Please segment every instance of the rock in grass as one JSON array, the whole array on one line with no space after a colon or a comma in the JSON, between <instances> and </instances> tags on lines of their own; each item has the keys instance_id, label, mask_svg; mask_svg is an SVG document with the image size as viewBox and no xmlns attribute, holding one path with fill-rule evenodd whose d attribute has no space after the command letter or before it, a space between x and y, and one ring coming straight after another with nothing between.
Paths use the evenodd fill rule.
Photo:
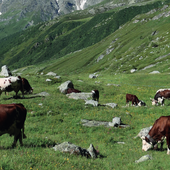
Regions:
<instances>
[{"instance_id":1,"label":"rock in grass","mask_svg":"<svg viewBox=\"0 0 170 170\"><path fill-rule=\"evenodd\" d=\"M152 160L152 155L151 157L148 153L148 155L145 155L140 158L140 159L135 161L135 163L138 163L149 160Z\"/></svg>"},{"instance_id":2,"label":"rock in grass","mask_svg":"<svg viewBox=\"0 0 170 170\"><path fill-rule=\"evenodd\" d=\"M152 127L151 125L150 127L148 127L141 129L137 136L133 138L141 137L140 138L143 136L146 136Z\"/></svg>"},{"instance_id":3,"label":"rock in grass","mask_svg":"<svg viewBox=\"0 0 170 170\"><path fill-rule=\"evenodd\" d=\"M63 142L63 143L55 145L53 148L56 152L57 150L64 153L70 153L70 155L73 154L84 156L86 156L88 158L97 158L98 153L97 152L94 147L93 144L90 144L90 147L87 149L81 148L81 147L76 145L69 142Z\"/></svg>"},{"instance_id":4,"label":"rock in grass","mask_svg":"<svg viewBox=\"0 0 170 170\"><path fill-rule=\"evenodd\" d=\"M93 100L86 100L85 103L85 105L89 105L98 106L98 102Z\"/></svg>"},{"instance_id":5,"label":"rock in grass","mask_svg":"<svg viewBox=\"0 0 170 170\"><path fill-rule=\"evenodd\" d=\"M58 87L61 93L62 93L66 94L67 92L68 87L69 88L73 88L74 90L74 86L73 83L69 80L63 83Z\"/></svg>"}]
</instances>

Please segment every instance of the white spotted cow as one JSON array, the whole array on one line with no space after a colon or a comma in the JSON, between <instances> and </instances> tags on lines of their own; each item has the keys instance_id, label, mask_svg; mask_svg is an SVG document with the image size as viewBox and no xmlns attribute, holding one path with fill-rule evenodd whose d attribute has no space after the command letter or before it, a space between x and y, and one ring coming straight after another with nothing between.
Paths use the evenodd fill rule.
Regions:
<instances>
[{"instance_id":1,"label":"white spotted cow","mask_svg":"<svg viewBox=\"0 0 170 170\"><path fill-rule=\"evenodd\" d=\"M150 100L152 101L152 105L158 105L159 102L161 105L162 106L164 106L164 101L165 99L169 99L170 97L170 89L159 89L156 93L153 100L151 97Z\"/></svg>"},{"instance_id":2,"label":"white spotted cow","mask_svg":"<svg viewBox=\"0 0 170 170\"><path fill-rule=\"evenodd\" d=\"M5 78L0 78L0 94L1 96L2 92L8 92L15 91L16 95L16 98L19 91L23 92L22 93L22 97L24 98L24 91L22 83L22 80L20 76L16 77L12 76Z\"/></svg>"}]
</instances>

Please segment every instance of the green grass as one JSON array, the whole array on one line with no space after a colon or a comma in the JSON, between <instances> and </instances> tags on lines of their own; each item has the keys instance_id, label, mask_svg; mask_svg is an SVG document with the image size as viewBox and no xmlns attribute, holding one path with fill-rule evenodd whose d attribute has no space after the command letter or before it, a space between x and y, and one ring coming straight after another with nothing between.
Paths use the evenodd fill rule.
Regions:
<instances>
[{"instance_id":1,"label":"green grass","mask_svg":"<svg viewBox=\"0 0 170 170\"><path fill-rule=\"evenodd\" d=\"M13 138L6 134L1 136L0 147L1 152L0 163L1 169L68 169L122 169L136 169L168 169L169 165L168 156L166 153L166 143L164 146L165 151L161 152L151 150L147 152L143 152L141 148L142 140L138 138L134 139L141 129L153 125L154 121L163 115L169 115L170 107L169 109L170 102L166 99L164 107L151 105L150 97L154 97L155 92L160 88L168 88L170 84L167 78L167 74L152 75L146 74L123 74L115 75L102 73L97 79L89 79L87 74L61 75L62 79L49 84L45 82L47 76L31 74L28 68L22 76L27 78L34 89L34 93L38 93L44 91L48 92L51 96L43 97L38 97L32 98L31 95L26 95L24 99L8 99L14 95L14 92L9 93L9 96L1 95L1 103L23 103L28 111L25 126L25 131L27 138L23 140L24 146L20 147L18 142L16 149L11 148ZM89 92L93 89L99 89L100 93L100 104L111 103L117 103L118 107L114 109L101 106L97 107L87 106L86 108L83 100L68 99L65 95L60 93L58 89L59 85L67 80L71 80L75 88L85 92ZM61 143L67 141L87 149L91 143L99 150L103 158L91 159L87 159L84 157L66 154L55 151L51 148L57 143ZM111 121L114 116L120 117L123 123L130 125L130 127L125 129L100 127L84 127L81 123L81 119L104 121ZM136 94L142 100L146 102L147 107L124 107L126 104L125 97L126 93ZM153 160L135 164L135 160L147 154L152 155ZM121 86L107 86L108 83L113 84L118 84ZM122 145L116 142L126 142ZM42 106L38 105L42 102ZM96 81L101 83L94 83ZM77 81L82 80L83 82Z\"/></svg>"}]
</instances>

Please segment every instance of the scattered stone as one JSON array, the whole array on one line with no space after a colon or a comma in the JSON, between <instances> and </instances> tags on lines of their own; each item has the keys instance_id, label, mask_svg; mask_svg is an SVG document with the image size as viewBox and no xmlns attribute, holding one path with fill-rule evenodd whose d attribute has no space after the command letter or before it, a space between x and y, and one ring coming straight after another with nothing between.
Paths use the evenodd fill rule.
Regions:
<instances>
[{"instance_id":1,"label":"scattered stone","mask_svg":"<svg viewBox=\"0 0 170 170\"><path fill-rule=\"evenodd\" d=\"M58 79L62 78L60 76L55 76L54 78Z\"/></svg>"},{"instance_id":2,"label":"scattered stone","mask_svg":"<svg viewBox=\"0 0 170 170\"><path fill-rule=\"evenodd\" d=\"M62 93L66 94L67 92L68 87L69 88L73 88L74 90L74 86L72 82L68 80L69 81L67 81L63 83L58 87L61 93Z\"/></svg>"},{"instance_id":3,"label":"scattered stone","mask_svg":"<svg viewBox=\"0 0 170 170\"><path fill-rule=\"evenodd\" d=\"M40 96L43 97L51 95L50 94L46 92L43 92L35 94L32 96Z\"/></svg>"},{"instance_id":4,"label":"scattered stone","mask_svg":"<svg viewBox=\"0 0 170 170\"><path fill-rule=\"evenodd\" d=\"M87 99L91 98L92 94L90 93L86 93L82 92L80 93L74 93L66 94L67 97L70 98L78 100L78 99L89 100Z\"/></svg>"},{"instance_id":5,"label":"scattered stone","mask_svg":"<svg viewBox=\"0 0 170 170\"><path fill-rule=\"evenodd\" d=\"M99 56L97 60L97 62L98 62L104 58L104 55L103 54Z\"/></svg>"},{"instance_id":6,"label":"scattered stone","mask_svg":"<svg viewBox=\"0 0 170 170\"><path fill-rule=\"evenodd\" d=\"M93 100L86 100L85 103L85 105L92 105L96 107L97 105L98 107L98 102Z\"/></svg>"},{"instance_id":7,"label":"scattered stone","mask_svg":"<svg viewBox=\"0 0 170 170\"><path fill-rule=\"evenodd\" d=\"M109 106L113 108L117 107L117 104L115 103L106 103L105 106Z\"/></svg>"},{"instance_id":8,"label":"scattered stone","mask_svg":"<svg viewBox=\"0 0 170 170\"><path fill-rule=\"evenodd\" d=\"M89 78L93 79L91 78L97 78L98 76L95 72L94 74L90 74L89 77Z\"/></svg>"},{"instance_id":9,"label":"scattered stone","mask_svg":"<svg viewBox=\"0 0 170 170\"><path fill-rule=\"evenodd\" d=\"M53 80L49 79L46 79L46 82L51 82Z\"/></svg>"},{"instance_id":10,"label":"scattered stone","mask_svg":"<svg viewBox=\"0 0 170 170\"><path fill-rule=\"evenodd\" d=\"M140 159L135 161L135 163L138 163L149 160L152 160L152 155L151 157L148 153L148 155L145 155L140 158Z\"/></svg>"},{"instance_id":11,"label":"scattered stone","mask_svg":"<svg viewBox=\"0 0 170 170\"><path fill-rule=\"evenodd\" d=\"M57 76L57 74L53 72L50 72L45 75L52 76Z\"/></svg>"},{"instance_id":12,"label":"scattered stone","mask_svg":"<svg viewBox=\"0 0 170 170\"><path fill-rule=\"evenodd\" d=\"M137 136L133 138L141 137L140 138L143 136L146 136L149 132L152 127L151 125L150 127L148 127L141 129Z\"/></svg>"},{"instance_id":13,"label":"scattered stone","mask_svg":"<svg viewBox=\"0 0 170 170\"><path fill-rule=\"evenodd\" d=\"M9 77L7 76L12 76L12 74L8 67L5 65L1 67L1 71L0 75L2 76Z\"/></svg>"},{"instance_id":14,"label":"scattered stone","mask_svg":"<svg viewBox=\"0 0 170 170\"><path fill-rule=\"evenodd\" d=\"M148 74L159 74L161 72L157 71L153 71Z\"/></svg>"},{"instance_id":15,"label":"scattered stone","mask_svg":"<svg viewBox=\"0 0 170 170\"><path fill-rule=\"evenodd\" d=\"M119 144L125 144L125 142L116 142Z\"/></svg>"},{"instance_id":16,"label":"scattered stone","mask_svg":"<svg viewBox=\"0 0 170 170\"><path fill-rule=\"evenodd\" d=\"M107 86L114 86L119 87L121 85L117 84L112 84L108 83Z\"/></svg>"},{"instance_id":17,"label":"scattered stone","mask_svg":"<svg viewBox=\"0 0 170 170\"><path fill-rule=\"evenodd\" d=\"M53 148L55 151L59 151L63 153L70 153L71 156L72 154L84 156L88 158L97 158L99 154L95 149L92 143L91 145L90 143L90 147L87 149L81 148L81 147L76 145L69 142L63 142L63 143L55 145Z\"/></svg>"},{"instance_id":18,"label":"scattered stone","mask_svg":"<svg viewBox=\"0 0 170 170\"><path fill-rule=\"evenodd\" d=\"M118 127L121 123L121 118L119 117L114 117L112 120L112 122L109 122L109 126L116 127Z\"/></svg>"},{"instance_id":19,"label":"scattered stone","mask_svg":"<svg viewBox=\"0 0 170 170\"><path fill-rule=\"evenodd\" d=\"M133 73L137 71L137 69L131 69L130 72Z\"/></svg>"}]
</instances>

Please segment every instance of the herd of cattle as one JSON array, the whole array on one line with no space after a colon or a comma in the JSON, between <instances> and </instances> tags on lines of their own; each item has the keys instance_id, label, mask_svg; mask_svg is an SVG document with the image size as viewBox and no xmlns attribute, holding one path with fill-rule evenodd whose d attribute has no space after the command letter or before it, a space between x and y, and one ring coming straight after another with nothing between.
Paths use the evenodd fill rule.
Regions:
<instances>
[{"instance_id":1,"label":"herd of cattle","mask_svg":"<svg viewBox=\"0 0 170 170\"><path fill-rule=\"evenodd\" d=\"M15 147L18 139L19 139L20 145L23 145L22 140L22 139L27 137L24 133L24 123L26 119L27 111L23 104L0 104L0 136L6 133L7 133L11 136L14 136L14 141L12 146ZM157 147L157 143L161 142L161 148L162 150L164 138L165 139L166 138L168 148L167 150L167 154L170 154L170 116L162 116L158 119L157 119L147 135L142 137L143 141L142 142L142 150L146 151L152 147L152 145L155 149ZM15 91L16 95L15 97L17 97L18 92L20 91L22 92L22 96L24 99L24 94L27 93L33 93L33 89L30 85L27 79L23 78L19 76L15 77L13 76L9 76L11 77L4 78L0 78L0 95L4 92L8 92ZM159 89L156 93L154 97L154 99L151 99L152 103L152 105L158 105L159 102L162 105L164 105L164 100L170 98L170 89ZM129 105L129 101L131 101L133 107L133 105L138 106L145 106L146 104L135 95L130 94L126 94L126 104ZM99 102L99 91L97 90L93 90L91 91L92 95L92 99ZM79 93L82 92L73 88L68 88L67 93Z\"/></svg>"}]
</instances>

